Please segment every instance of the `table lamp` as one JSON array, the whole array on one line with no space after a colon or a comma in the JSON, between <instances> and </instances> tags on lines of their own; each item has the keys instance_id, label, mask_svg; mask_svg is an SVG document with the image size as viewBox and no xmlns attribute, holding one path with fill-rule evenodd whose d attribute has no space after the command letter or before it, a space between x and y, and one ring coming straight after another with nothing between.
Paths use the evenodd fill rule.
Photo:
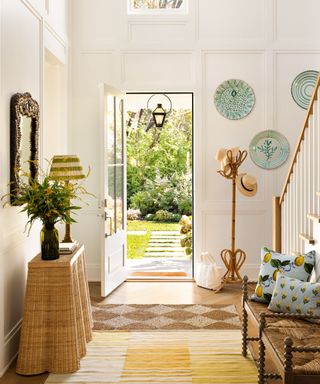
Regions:
<instances>
[{"instance_id":1,"label":"table lamp","mask_svg":"<svg viewBox=\"0 0 320 384\"><path fill-rule=\"evenodd\" d=\"M65 181L66 184L73 180L77 180L85 178L85 175L82 168L79 157L75 155L55 155L52 160L50 170L49 177L58 180ZM66 229L65 236L62 242L65 243L72 243L73 241L71 237L70 227L70 223L66 223Z\"/></svg>"}]
</instances>

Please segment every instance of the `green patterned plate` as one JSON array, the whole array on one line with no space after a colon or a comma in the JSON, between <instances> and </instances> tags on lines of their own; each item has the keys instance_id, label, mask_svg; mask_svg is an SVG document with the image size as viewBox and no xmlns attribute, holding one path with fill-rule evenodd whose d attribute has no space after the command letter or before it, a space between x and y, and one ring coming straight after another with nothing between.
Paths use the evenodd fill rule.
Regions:
<instances>
[{"instance_id":1,"label":"green patterned plate","mask_svg":"<svg viewBox=\"0 0 320 384\"><path fill-rule=\"evenodd\" d=\"M308 109L311 97L313 93L314 87L318 77L319 72L314 70L307 70L297 75L293 81L291 87L291 93L293 98L297 105L298 105L304 109Z\"/></svg>"},{"instance_id":2,"label":"green patterned plate","mask_svg":"<svg viewBox=\"0 0 320 384\"><path fill-rule=\"evenodd\" d=\"M280 166L287 160L289 153L289 144L286 138L280 133L276 131L271 130L267 130L259 133L252 139L249 145L249 150L250 156L253 162L260 167L264 169L272 169L276 168Z\"/></svg>"},{"instance_id":3,"label":"green patterned plate","mask_svg":"<svg viewBox=\"0 0 320 384\"><path fill-rule=\"evenodd\" d=\"M215 93L214 98L214 102L217 109L220 114L226 118L232 120L237 120L243 118L249 114L253 108L255 101L255 96L252 88L245 82L241 80L237 79L231 79L225 81L219 85Z\"/></svg>"}]
</instances>

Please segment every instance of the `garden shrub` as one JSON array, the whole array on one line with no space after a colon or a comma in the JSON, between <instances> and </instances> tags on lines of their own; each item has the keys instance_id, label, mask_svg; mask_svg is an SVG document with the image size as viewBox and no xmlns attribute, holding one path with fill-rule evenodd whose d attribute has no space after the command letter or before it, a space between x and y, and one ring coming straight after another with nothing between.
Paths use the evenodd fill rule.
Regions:
<instances>
[{"instance_id":1,"label":"garden shrub","mask_svg":"<svg viewBox=\"0 0 320 384\"><path fill-rule=\"evenodd\" d=\"M185 236L180 241L182 247L185 248L185 252L187 256L192 254L192 222L187 215L183 215L179 223L181 226L180 233Z\"/></svg>"},{"instance_id":2,"label":"garden shrub","mask_svg":"<svg viewBox=\"0 0 320 384\"><path fill-rule=\"evenodd\" d=\"M140 210L138 209L128 209L127 214L127 219L130 220L138 220L140 218L141 214Z\"/></svg>"},{"instance_id":3,"label":"garden shrub","mask_svg":"<svg viewBox=\"0 0 320 384\"><path fill-rule=\"evenodd\" d=\"M192 200L190 196L189 198L185 198L180 200L178 205L179 213L182 215L191 215L192 213Z\"/></svg>"},{"instance_id":4,"label":"garden shrub","mask_svg":"<svg viewBox=\"0 0 320 384\"><path fill-rule=\"evenodd\" d=\"M162 222L170 221L170 220L172 217L172 213L166 210L158 210L155 215L155 220L158 221L164 221Z\"/></svg>"},{"instance_id":5,"label":"garden shrub","mask_svg":"<svg viewBox=\"0 0 320 384\"><path fill-rule=\"evenodd\" d=\"M150 221L154 221L155 219L155 215L153 214L148 214L145 216L145 220Z\"/></svg>"},{"instance_id":6,"label":"garden shrub","mask_svg":"<svg viewBox=\"0 0 320 384\"><path fill-rule=\"evenodd\" d=\"M171 178L167 177L163 178L157 177L155 181L147 181L144 190L136 193L130 198L130 204L133 209L139 209L143 217L150 213L154 215L157 211L162 210L177 214L183 214L188 215L192 214L192 201L191 194L192 190L191 177L187 175L179 174L175 173ZM178 221L176 215L174 221Z\"/></svg>"}]
</instances>

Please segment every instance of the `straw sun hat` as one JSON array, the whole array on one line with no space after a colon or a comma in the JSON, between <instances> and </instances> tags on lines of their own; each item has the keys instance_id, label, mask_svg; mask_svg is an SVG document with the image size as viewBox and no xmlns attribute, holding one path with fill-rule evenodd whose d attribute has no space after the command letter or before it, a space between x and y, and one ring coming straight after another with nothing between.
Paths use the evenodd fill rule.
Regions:
<instances>
[{"instance_id":1,"label":"straw sun hat","mask_svg":"<svg viewBox=\"0 0 320 384\"><path fill-rule=\"evenodd\" d=\"M229 149L223 148L218 149L218 150L215 157L218 162L220 162L220 169L226 173L230 170L230 166L229 164L230 162L227 156L228 151L231 151L232 155L232 159L234 162L239 151L239 147L234 147Z\"/></svg>"},{"instance_id":2,"label":"straw sun hat","mask_svg":"<svg viewBox=\"0 0 320 384\"><path fill-rule=\"evenodd\" d=\"M252 176L245 173L240 173L236 178L236 182L239 192L246 196L250 196L248 197L254 196L257 192L257 183L256 178Z\"/></svg>"}]
</instances>

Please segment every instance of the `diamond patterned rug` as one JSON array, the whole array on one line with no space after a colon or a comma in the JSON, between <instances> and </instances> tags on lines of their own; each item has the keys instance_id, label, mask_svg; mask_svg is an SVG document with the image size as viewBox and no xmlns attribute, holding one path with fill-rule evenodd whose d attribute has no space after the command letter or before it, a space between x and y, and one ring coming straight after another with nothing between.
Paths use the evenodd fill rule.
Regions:
<instances>
[{"instance_id":1,"label":"diamond patterned rug","mask_svg":"<svg viewBox=\"0 0 320 384\"><path fill-rule=\"evenodd\" d=\"M190 305L171 305L157 304L143 305L133 304L129 305L119 304L97 304L92 304L94 327L95 330L167 330L192 329L240 329L240 320L236 309L234 305L200 305L196 304Z\"/></svg>"}]
</instances>

